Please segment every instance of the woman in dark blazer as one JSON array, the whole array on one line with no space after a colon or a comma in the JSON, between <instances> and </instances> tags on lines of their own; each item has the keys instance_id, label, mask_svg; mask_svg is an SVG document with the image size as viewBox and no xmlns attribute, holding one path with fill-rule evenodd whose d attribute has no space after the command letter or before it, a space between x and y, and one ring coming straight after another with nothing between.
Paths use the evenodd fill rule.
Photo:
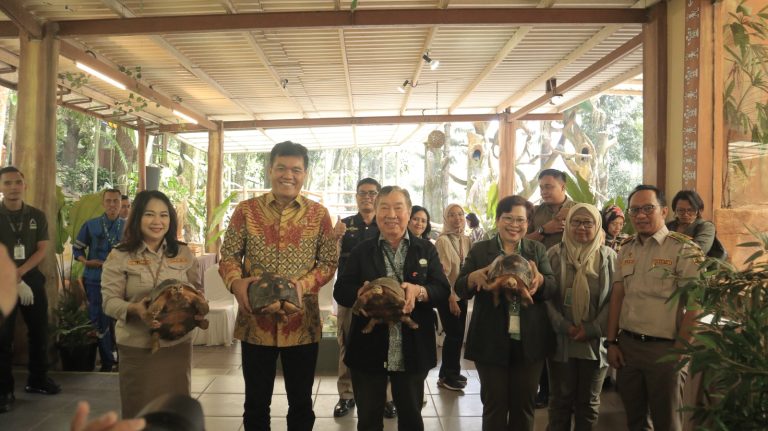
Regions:
<instances>
[{"instance_id":1,"label":"woman in dark blazer","mask_svg":"<svg viewBox=\"0 0 768 431\"><path fill-rule=\"evenodd\" d=\"M539 379L545 358L554 350L554 335L548 317L545 301L553 297L557 289L544 244L524 238L533 214L533 205L520 196L510 196L499 201L496 211L496 222L498 234L491 239L475 243L468 255L455 285L455 291L463 299L475 298L465 349L465 358L474 361L480 378L483 407L483 431L533 430L535 399ZM530 261L534 274L531 290L534 303L524 307L517 295L510 302L501 294L498 305L494 305L492 286L487 278L488 266L500 254L518 253Z\"/></svg>"},{"instance_id":2,"label":"woman in dark blazer","mask_svg":"<svg viewBox=\"0 0 768 431\"><path fill-rule=\"evenodd\" d=\"M334 289L334 298L341 306L352 307L358 296L358 290L366 283L381 277L390 277L398 280L405 292L406 302L404 309L418 325L417 330L401 324L390 326L378 324L369 335L361 332L370 319L353 314L344 362L350 369L358 412L358 431L383 431L383 411L385 402L387 379L391 382L392 397L398 412L398 430L424 430L421 414L424 384L428 371L436 366L435 314L433 309L437 303L446 302L450 293L450 287L442 268L435 248L429 241L407 234L407 227L412 203L407 191L395 186L381 188L376 201L376 220L381 233L380 237L364 241L352 250L343 272L337 280Z\"/></svg>"},{"instance_id":3,"label":"woman in dark blazer","mask_svg":"<svg viewBox=\"0 0 768 431\"><path fill-rule=\"evenodd\" d=\"M667 228L671 231L682 233L692 238L693 241L698 244L704 254L708 255L714 243L716 232L715 226L712 222L704 220L701 215L704 208L704 204L702 199L698 193L692 190L681 190L674 197L672 201L672 208L675 218L671 221L667 223Z\"/></svg>"}]
</instances>

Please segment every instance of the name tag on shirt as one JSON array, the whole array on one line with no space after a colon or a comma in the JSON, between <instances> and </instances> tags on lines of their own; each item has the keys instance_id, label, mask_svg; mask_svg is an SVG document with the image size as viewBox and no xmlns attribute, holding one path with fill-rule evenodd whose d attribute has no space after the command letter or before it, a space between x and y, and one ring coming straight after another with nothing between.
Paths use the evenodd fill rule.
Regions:
<instances>
[{"instance_id":1,"label":"name tag on shirt","mask_svg":"<svg viewBox=\"0 0 768 431\"><path fill-rule=\"evenodd\" d=\"M175 258L167 259L168 263L187 263L188 261L188 259L183 257L179 257Z\"/></svg>"},{"instance_id":2,"label":"name tag on shirt","mask_svg":"<svg viewBox=\"0 0 768 431\"><path fill-rule=\"evenodd\" d=\"M22 244L17 244L14 248L14 260L24 260L26 257L25 250L25 246Z\"/></svg>"},{"instance_id":3,"label":"name tag on shirt","mask_svg":"<svg viewBox=\"0 0 768 431\"><path fill-rule=\"evenodd\" d=\"M128 265L149 265L149 260L147 259L131 259L133 260L128 260Z\"/></svg>"},{"instance_id":4,"label":"name tag on shirt","mask_svg":"<svg viewBox=\"0 0 768 431\"><path fill-rule=\"evenodd\" d=\"M624 259L622 262L623 265L631 265L635 263L635 259Z\"/></svg>"},{"instance_id":5,"label":"name tag on shirt","mask_svg":"<svg viewBox=\"0 0 768 431\"><path fill-rule=\"evenodd\" d=\"M652 264L655 268L655 266L664 265L671 266L673 263L674 262L670 259L654 259L652 260Z\"/></svg>"}]
</instances>

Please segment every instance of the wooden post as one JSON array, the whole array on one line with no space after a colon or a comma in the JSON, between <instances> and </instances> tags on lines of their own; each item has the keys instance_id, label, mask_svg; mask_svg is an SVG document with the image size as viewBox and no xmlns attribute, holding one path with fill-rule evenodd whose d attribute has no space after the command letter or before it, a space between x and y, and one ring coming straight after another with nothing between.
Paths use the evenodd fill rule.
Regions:
<instances>
[{"instance_id":1,"label":"wooden post","mask_svg":"<svg viewBox=\"0 0 768 431\"><path fill-rule=\"evenodd\" d=\"M518 121L508 121L505 115L499 122L499 144L500 148L499 159L499 174L498 199L515 194L515 162L516 129L518 128Z\"/></svg>"},{"instance_id":2,"label":"wooden post","mask_svg":"<svg viewBox=\"0 0 768 431\"><path fill-rule=\"evenodd\" d=\"M208 160L208 167L206 189L206 226L210 227L213 219L215 208L223 202L223 192L222 188L224 129L222 122L218 122L218 129L209 131ZM216 241L206 245L206 252L211 253L217 253L220 241Z\"/></svg>"},{"instance_id":3,"label":"wooden post","mask_svg":"<svg viewBox=\"0 0 768 431\"><path fill-rule=\"evenodd\" d=\"M146 190L146 152L147 138L146 129L142 120L138 119L137 121L138 125L138 135L137 152L138 150L137 159L138 179L137 192Z\"/></svg>"},{"instance_id":4,"label":"wooden post","mask_svg":"<svg viewBox=\"0 0 768 431\"><path fill-rule=\"evenodd\" d=\"M47 280L46 288L50 306L55 306L57 295L57 276L54 244L57 234L56 163L56 114L57 70L59 51L59 42L56 38L56 29L53 24L45 27L45 36L41 39L34 39L22 31L19 39L20 45L20 56L18 74L18 105L16 129L16 140L13 145L12 162L25 174L27 189L23 200L44 212L48 223L48 235L51 241L47 256L39 266Z\"/></svg>"},{"instance_id":5,"label":"wooden post","mask_svg":"<svg viewBox=\"0 0 768 431\"><path fill-rule=\"evenodd\" d=\"M666 2L660 2L650 8L650 22L643 24L643 107L644 111L643 138L643 182L647 184L653 184L664 190L666 185L667 113L667 8Z\"/></svg>"},{"instance_id":6,"label":"wooden post","mask_svg":"<svg viewBox=\"0 0 768 431\"><path fill-rule=\"evenodd\" d=\"M716 162L714 140L714 134L716 119L713 102L716 97L714 91L714 32L722 33L722 27L714 27L714 9L722 6L722 2L714 3L707 0L697 0L700 2L699 39L696 47L699 51L698 66L699 83L698 88L698 114L697 123L698 135L696 151L696 175L693 187L701 196L705 204L703 217L712 221L714 209L720 207L719 199L715 203L713 183L714 177L718 176L714 169Z\"/></svg>"}]
</instances>

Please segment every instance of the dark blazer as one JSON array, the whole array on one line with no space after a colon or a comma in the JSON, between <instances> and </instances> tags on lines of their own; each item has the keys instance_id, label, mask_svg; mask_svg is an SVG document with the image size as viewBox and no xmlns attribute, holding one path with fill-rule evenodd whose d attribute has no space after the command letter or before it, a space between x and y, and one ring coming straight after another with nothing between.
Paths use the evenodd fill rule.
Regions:
<instances>
[{"instance_id":1,"label":"dark blazer","mask_svg":"<svg viewBox=\"0 0 768 431\"><path fill-rule=\"evenodd\" d=\"M406 325L402 325L403 352L406 372L424 372L436 366L435 314L433 308L439 303L447 301L450 293L450 286L443 271L435 248L430 242L411 235L408 251L405 259L403 281L424 286L428 293L429 301L417 303L410 317L419 325L419 329L411 329ZM334 287L334 298L341 306L352 307L357 297L358 290L367 281L386 276L386 270L383 253L377 237L363 242L353 249L346 263L343 273L339 275ZM362 334L362 328L370 321L366 317L353 315L350 328L344 361L351 369L359 369L371 372L385 372L389 342L389 328L385 325L376 325L370 334Z\"/></svg>"},{"instance_id":2,"label":"dark blazer","mask_svg":"<svg viewBox=\"0 0 768 431\"><path fill-rule=\"evenodd\" d=\"M704 255L707 255L712 247L716 236L716 229L714 223L698 218L688 226L683 233L692 238L693 242L699 245ZM670 231L676 231L679 224L679 220L675 219L667 223L667 226Z\"/></svg>"},{"instance_id":3,"label":"dark blazer","mask_svg":"<svg viewBox=\"0 0 768 431\"><path fill-rule=\"evenodd\" d=\"M458 295L464 299L475 298L465 349L465 359L506 367L510 365L510 338L508 332L508 300L502 295L498 306L494 306L492 293L469 287L467 282L469 273L487 266L501 253L496 235L492 239L478 242L474 244L467 257L454 287ZM555 341L545 302L556 294L557 287L544 245L539 242L522 238L521 255L525 258L533 261L544 278L544 282L533 297L535 303L521 308L520 317L522 350L525 358L531 361L542 360L554 351Z\"/></svg>"}]
</instances>

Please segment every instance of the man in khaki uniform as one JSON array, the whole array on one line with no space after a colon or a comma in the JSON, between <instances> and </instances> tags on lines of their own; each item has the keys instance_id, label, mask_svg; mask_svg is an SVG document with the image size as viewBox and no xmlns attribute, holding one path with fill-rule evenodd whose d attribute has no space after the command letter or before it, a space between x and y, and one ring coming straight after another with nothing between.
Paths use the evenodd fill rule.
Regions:
<instances>
[{"instance_id":1,"label":"man in khaki uniform","mask_svg":"<svg viewBox=\"0 0 768 431\"><path fill-rule=\"evenodd\" d=\"M668 300L678 287L686 283L685 279L697 276L700 250L688 237L668 230L664 223L668 210L663 193L656 186L640 185L629 196L628 214L637 232L636 236L627 240L619 252L611 300L606 344L609 363L618 370L618 388L626 411L628 426L631 431L652 429L671 431L682 430L682 412L683 389L687 375L687 369L675 370L676 362L657 362L660 358L670 353L672 348L681 348L681 340L692 341L691 333L698 311L686 310L684 302L678 298Z\"/></svg>"}]
</instances>

